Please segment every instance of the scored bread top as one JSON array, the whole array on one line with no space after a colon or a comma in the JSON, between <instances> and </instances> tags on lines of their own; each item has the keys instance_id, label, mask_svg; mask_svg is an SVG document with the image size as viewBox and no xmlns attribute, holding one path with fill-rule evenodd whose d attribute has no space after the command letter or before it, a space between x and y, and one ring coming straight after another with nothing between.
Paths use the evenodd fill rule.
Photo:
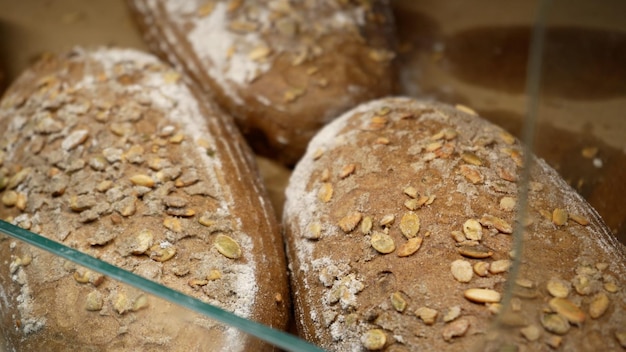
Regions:
<instances>
[{"instance_id":1,"label":"scored bread top","mask_svg":"<svg viewBox=\"0 0 626 352\"><path fill-rule=\"evenodd\" d=\"M609 232L595 211L542 160L532 158L528 216L525 225L523 252L512 247L512 234L518 199L518 176L523 162L521 145L512 135L478 117L471 110L404 98L389 98L363 104L327 125L311 142L303 159L298 163L288 185L283 218L291 269L296 321L303 336L329 350L460 351L489 348L488 331L497 311L507 312L501 316L510 334L501 336L495 341L539 351L560 346L566 350L612 350L626 345L625 283L626 250ZM513 256L521 256L522 264L508 311L500 305Z\"/></svg>"},{"instance_id":2,"label":"scored bread top","mask_svg":"<svg viewBox=\"0 0 626 352\"><path fill-rule=\"evenodd\" d=\"M11 87L0 104L0 128L4 134L0 146L0 217L105 261L242 316L279 328L286 328L289 307L284 255L277 223L253 165L251 153L231 121L206 102L201 101L183 82L179 74L153 57L133 50L103 49L88 51L77 49L65 57L49 57L24 74ZM72 344L108 350L120 349L185 350L202 349L208 341L215 350L264 350L272 348L242 336L238 331L199 317L183 325L179 323L189 319L172 304L156 302L143 294L53 256L4 238L0 243L1 258L11 258L0 267L3 330L12 344L26 350L56 350Z\"/></svg>"},{"instance_id":3,"label":"scored bread top","mask_svg":"<svg viewBox=\"0 0 626 352\"><path fill-rule=\"evenodd\" d=\"M361 102L392 93L394 78L391 70L393 25L387 1L349 1L327 0L320 1L256 0L193 0L189 1L167 0L129 0L140 28L152 49L171 62L180 66L212 95L233 115L254 148L269 156L293 165L303 153L314 132L340 113Z\"/></svg>"}]
</instances>

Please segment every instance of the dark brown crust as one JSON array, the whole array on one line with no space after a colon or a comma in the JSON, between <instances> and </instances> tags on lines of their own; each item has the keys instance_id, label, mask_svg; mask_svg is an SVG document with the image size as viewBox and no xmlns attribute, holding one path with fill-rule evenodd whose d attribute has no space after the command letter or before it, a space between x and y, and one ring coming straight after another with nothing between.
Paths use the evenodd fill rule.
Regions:
<instances>
[{"instance_id":1,"label":"dark brown crust","mask_svg":"<svg viewBox=\"0 0 626 352\"><path fill-rule=\"evenodd\" d=\"M0 217L192 296L224 307L248 318L279 329L287 328L290 306L283 248L277 222L254 165L252 154L232 122L209 103L200 99L182 83L177 73L147 54L131 51L98 49L94 51L78 50L64 57L46 59L22 75L7 92L0 106L0 127L4 132L1 149L0 177L11 179L19 170L30 170L20 185L3 187L3 196L12 191L26 196L27 202L23 209L0 202ZM82 278L95 278L83 270L39 250L3 238L0 242L0 256L5 259L0 267L0 284L11 305L1 307L2 330L12 347L27 351L61 351L72 347L93 350L147 350L164 351L205 349L269 351L275 348L243 334L238 336L207 320L194 318L173 305L148 297L148 307L137 310L116 301L123 295L136 305L141 293L110 280L81 283ZM215 243L220 233L235 239L243 251L240 259L230 259L218 252ZM154 248L133 255L129 252L142 230L152 231ZM85 310L86 295L97 291L103 296L103 307L96 311ZM177 249L174 257L161 263L153 254L170 245ZM154 186L141 187L141 179L134 187L131 178L138 174L146 174L155 182ZM73 133L81 129L89 132L87 138L70 147ZM96 198L83 211L75 195ZM32 300L26 305L18 305L19 296L26 291ZM213 268L220 272L221 279L205 280ZM166 226L165 220L179 223L182 230ZM134 155L130 147L143 146L143 152ZM107 180L111 182L106 190L96 190ZM198 221L204 214L211 223ZM32 262L20 265L31 256ZM114 193L114 189L120 192L121 200Z\"/></svg>"},{"instance_id":2,"label":"dark brown crust","mask_svg":"<svg viewBox=\"0 0 626 352\"><path fill-rule=\"evenodd\" d=\"M283 220L291 269L296 321L303 336L325 348L338 351L363 349L362 338L369 329L382 329L388 339L384 349L391 351L447 351L488 350L484 337L489 335L494 316L484 304L471 303L463 294L469 288L485 288L504 293L506 274L492 272L481 278L475 272L469 283L459 282L451 274L451 262L463 259L471 264L511 259L512 237L488 224L485 215L499 217L505 224L514 225L515 213L499 205L503 197L517 197L517 183L510 181L519 175L520 143L501 129L471 114L468 109L398 98L380 100L365 104L347 113L320 131L295 169L286 192L287 198ZM524 249L520 274L521 284L533 287L515 286L515 305L520 304L521 310L502 317L507 323L494 342L536 350L549 350L547 343L557 336L546 331L539 319L551 298L546 283L553 278L565 280L572 287L567 299L579 307L586 319L580 327L572 326L559 343L564 350L616 350L620 348L616 333L626 333L626 297L624 293L626 268L626 250L610 233L595 211L541 160L533 159L530 210ZM464 243L456 243L451 233L458 230L463 239L462 225L469 219L481 220L483 233L480 244L494 254L485 259L467 258L458 253ZM416 214L422 222L417 236L423 239L420 249L410 257L398 257L399 247L408 241L401 231L402 216L409 213ZM374 232L386 232L379 223L388 214L396 215L387 233L395 241L396 251L382 255L369 244ZM551 214L556 207L590 221L585 227L570 218L566 225L555 225ZM597 319L589 317L590 303L601 293L607 295L610 303L605 313ZM455 323L464 321L470 326L461 336L445 341L444 335ZM414 313L420 307L433 308L438 314L433 325L427 324ZM519 331L530 325L538 328L541 334L537 341L526 340ZM409 211L405 201L433 195L432 202ZM394 309L390 297L395 292L408 303L403 313ZM442 318L454 305L461 308L460 316L449 323ZM356 211L361 212L361 219L352 230L345 217ZM374 220L371 232L364 235L361 226L367 216ZM315 232L315 226L321 229L318 241L305 238ZM350 175L342 174L351 163L356 166ZM411 194L405 187L414 187L417 196ZM618 289L606 288L609 283L617 284ZM471 250L478 243L466 241Z\"/></svg>"},{"instance_id":3,"label":"dark brown crust","mask_svg":"<svg viewBox=\"0 0 626 352\"><path fill-rule=\"evenodd\" d=\"M149 6L146 0L128 0L129 4L141 32L152 50L184 71L227 111L232 115L255 151L292 166L303 153L309 140L319 128L344 111L362 102L393 93L395 78L390 58L393 45L393 25L389 6L385 0L354 2L329 1L325 2L311 2L306 9L300 2L291 5L290 14L314 21L333 17L335 7L347 12L360 8L364 10L365 24L350 23L344 27L322 34L316 32L312 29L317 22L307 23L295 39L275 30L259 32L260 36L272 51L267 60L269 68L250 81L240 84L226 74L223 78L214 76L216 63L204 57L190 33L200 21L208 21L212 14L203 19L191 14L186 17L178 12L168 11L165 0ZM304 47L307 38L311 46L322 54L309 56L302 64L292 64L299 48ZM268 1L248 1L228 15L233 22L249 7L255 6L267 11ZM297 93L292 101L285 96L295 89L303 90L303 94ZM198 1L198 6L207 4ZM230 36L238 35L231 31ZM233 94L240 98L234 99ZM203 43L209 48L209 43Z\"/></svg>"}]
</instances>

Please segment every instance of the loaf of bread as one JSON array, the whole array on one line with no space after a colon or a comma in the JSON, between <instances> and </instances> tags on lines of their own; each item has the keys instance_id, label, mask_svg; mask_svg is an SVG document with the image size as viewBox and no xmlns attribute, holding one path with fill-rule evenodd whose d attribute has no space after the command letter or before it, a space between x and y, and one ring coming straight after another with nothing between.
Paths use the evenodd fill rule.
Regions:
<instances>
[{"instance_id":1,"label":"loaf of bread","mask_svg":"<svg viewBox=\"0 0 626 352\"><path fill-rule=\"evenodd\" d=\"M318 129L342 112L362 102L392 93L394 88L393 59L393 22L388 0L349 1L337 0L309 1L270 0L188 0L127 0L141 31L152 50L184 71L235 118L248 141L257 152L291 165L301 157L309 140Z\"/></svg>"},{"instance_id":2,"label":"loaf of bread","mask_svg":"<svg viewBox=\"0 0 626 352\"><path fill-rule=\"evenodd\" d=\"M361 105L332 122L314 137L303 159L296 166L287 189L283 221L290 263L296 322L303 337L331 351L385 350L390 351L451 351L492 350L540 351L556 349L566 351L616 351L626 347L626 249L613 238L595 211L542 160L532 157L528 214L524 222L523 249L514 248L512 233L516 217L523 150L518 141L505 131L476 116L470 109L403 98L387 98ZM514 258L521 258L520 272L511 286L512 298L504 303L507 276Z\"/></svg>"},{"instance_id":3,"label":"loaf of bread","mask_svg":"<svg viewBox=\"0 0 626 352\"><path fill-rule=\"evenodd\" d=\"M76 50L65 56L48 58L28 70L9 88L0 104L0 198L0 218L159 283L247 318L282 330L288 325L290 308L285 259L278 224L255 168L252 154L232 122L183 83L180 74L146 54L129 50L114 49ZM174 304L166 303L40 250L3 236L0 242L0 331L8 341L10 351L266 351L274 348L229 327L186 313Z\"/></svg>"}]
</instances>

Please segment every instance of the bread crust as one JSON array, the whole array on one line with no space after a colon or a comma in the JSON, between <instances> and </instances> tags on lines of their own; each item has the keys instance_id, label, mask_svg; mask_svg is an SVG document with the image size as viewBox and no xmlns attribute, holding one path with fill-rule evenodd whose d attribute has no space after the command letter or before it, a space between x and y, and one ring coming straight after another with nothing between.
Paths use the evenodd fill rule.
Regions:
<instances>
[{"instance_id":1,"label":"bread crust","mask_svg":"<svg viewBox=\"0 0 626 352\"><path fill-rule=\"evenodd\" d=\"M132 12L146 41L153 51L183 70L236 119L238 125L255 151L292 166L303 153L309 140L319 128L344 111L362 102L393 93L395 81L392 63L394 26L388 1L382 0L364 1L341 1L335 0L313 1L224 1L128 0Z\"/></svg>"},{"instance_id":2,"label":"bread crust","mask_svg":"<svg viewBox=\"0 0 626 352\"><path fill-rule=\"evenodd\" d=\"M90 50L77 49L65 56L46 58L27 71L10 87L0 105L1 152L0 177L7 182L2 188L1 218L183 293L221 307L235 314L280 329L287 328L290 308L285 259L278 224L256 170L252 154L231 120L185 85L180 74L151 56L135 50L105 49ZM170 351L223 350L266 351L275 349L245 334L191 313L49 254L5 237L0 240L0 256L5 259L0 267L1 329L13 351L58 351L71 349L112 351L133 350ZM23 203L12 203L6 194L15 194Z\"/></svg>"},{"instance_id":3,"label":"bread crust","mask_svg":"<svg viewBox=\"0 0 626 352\"><path fill-rule=\"evenodd\" d=\"M287 188L283 224L285 228L297 325L302 336L329 350L447 351L490 350L494 342L534 351L551 350L553 346L568 350L618 350L624 347L626 250L610 233L596 212L543 161L532 157L528 219L525 228L523 253L513 251L511 231L515 220L518 192L517 178L523 158L520 143L502 129L479 118L470 109L403 98L387 98L361 105L326 126L311 142L306 153L296 167ZM509 265L515 255L521 256L522 263L508 311L501 306ZM490 339L496 311L504 312L495 342ZM566 298L556 301L554 285L566 287ZM561 331L555 327L567 317Z\"/></svg>"}]
</instances>

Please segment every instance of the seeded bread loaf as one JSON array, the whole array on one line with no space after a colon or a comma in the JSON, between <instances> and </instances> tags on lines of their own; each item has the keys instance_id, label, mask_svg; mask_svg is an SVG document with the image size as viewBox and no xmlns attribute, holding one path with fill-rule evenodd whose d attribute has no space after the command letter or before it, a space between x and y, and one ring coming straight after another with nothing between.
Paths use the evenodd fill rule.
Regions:
<instances>
[{"instance_id":1,"label":"seeded bread loaf","mask_svg":"<svg viewBox=\"0 0 626 352\"><path fill-rule=\"evenodd\" d=\"M507 132L479 118L466 108L399 98L388 98L361 105L329 124L312 140L303 159L297 164L287 189L283 221L285 227L297 326L304 337L331 351L385 350L390 351L452 351L489 350L496 342L511 350L615 351L626 347L626 250L612 237L596 212L541 160L533 158L523 252L513 248L512 237L518 198L517 180L523 160L520 143ZM509 305L501 301L513 256L521 256L522 263ZM499 311L502 330L490 330Z\"/></svg>"},{"instance_id":2,"label":"seeded bread loaf","mask_svg":"<svg viewBox=\"0 0 626 352\"><path fill-rule=\"evenodd\" d=\"M394 55L392 51L393 25L388 0L343 1L339 0L307 1L273 0L189 0L129 0L130 7L147 42L155 52L182 69L204 88L228 112L233 115L248 141L257 152L291 165L302 155L309 140L318 129L342 112L362 102L392 93L394 82L391 63Z\"/></svg>"},{"instance_id":3,"label":"seeded bread loaf","mask_svg":"<svg viewBox=\"0 0 626 352\"><path fill-rule=\"evenodd\" d=\"M44 59L20 77L7 92L0 105L0 128L3 132L0 147L0 217L117 266L250 319L280 329L286 328L290 311L284 253L276 219L257 175L251 154L233 123L183 84L179 74L151 56L131 50L103 49L88 51L78 49L66 56ZM0 242L0 332L7 338L9 351L59 351L74 350L105 351L262 351L275 349L242 333L203 318L188 316L173 304L163 303L103 276L3 236Z\"/></svg>"}]
</instances>

